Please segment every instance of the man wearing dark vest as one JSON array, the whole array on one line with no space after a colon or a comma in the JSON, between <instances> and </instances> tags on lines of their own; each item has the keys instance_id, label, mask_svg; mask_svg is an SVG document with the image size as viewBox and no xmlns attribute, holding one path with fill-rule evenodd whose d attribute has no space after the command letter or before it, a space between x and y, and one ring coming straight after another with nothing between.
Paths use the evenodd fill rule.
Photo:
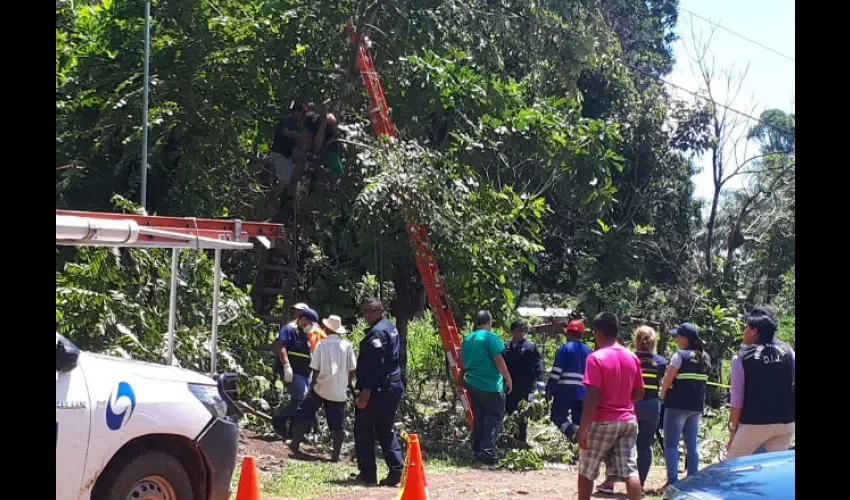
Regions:
<instances>
[{"instance_id":1,"label":"man wearing dark vest","mask_svg":"<svg viewBox=\"0 0 850 500\"><path fill-rule=\"evenodd\" d=\"M285 439L291 438L293 429L290 425L302 402L306 397L309 387L311 352L311 344L308 332L318 320L318 314L312 309L307 308L300 311L296 320L296 328L288 328L288 324L281 328L278 341L280 345L279 359L283 367L284 383L290 396L290 400L287 406L280 409L274 417L272 423L275 431Z\"/></svg>"},{"instance_id":2,"label":"man wearing dark vest","mask_svg":"<svg viewBox=\"0 0 850 500\"><path fill-rule=\"evenodd\" d=\"M522 321L514 321L510 327L512 340L504 343L503 357L514 384L512 392L506 396L505 408L506 414L510 415L517 411L520 401L531 401L538 383L542 385L544 373L542 358L535 344L527 340L527 327ZM527 420L523 418L518 421L518 439L524 443L527 439Z\"/></svg>"},{"instance_id":3,"label":"man wearing dark vest","mask_svg":"<svg viewBox=\"0 0 850 500\"><path fill-rule=\"evenodd\" d=\"M356 386L357 393L354 426L355 452L360 473L354 478L359 482L374 485L377 481L377 472L375 460L375 439L380 443L384 459L389 470L388 476L379 483L385 486L397 486L401 480L404 467L401 451L394 428L396 414L404 389L400 367L400 347L398 330L394 324L383 317L384 309L382 302L375 297L364 301L363 317L370 326L359 345L359 353L356 363Z\"/></svg>"},{"instance_id":4,"label":"man wearing dark vest","mask_svg":"<svg viewBox=\"0 0 850 500\"><path fill-rule=\"evenodd\" d=\"M727 458L734 458L753 454L762 444L767 452L787 450L795 431L795 405L793 387L795 380L795 352L791 346L774 338L778 325L776 319L762 308L758 308L747 316L743 333L743 344L731 363L731 406L729 426L730 437Z\"/></svg>"}]
</instances>

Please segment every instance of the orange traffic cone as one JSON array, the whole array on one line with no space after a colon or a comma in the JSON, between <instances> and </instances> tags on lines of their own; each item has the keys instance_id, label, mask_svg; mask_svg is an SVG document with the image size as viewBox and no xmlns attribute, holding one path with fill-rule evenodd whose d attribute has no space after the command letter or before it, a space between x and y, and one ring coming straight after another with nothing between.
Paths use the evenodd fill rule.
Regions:
<instances>
[{"instance_id":1,"label":"orange traffic cone","mask_svg":"<svg viewBox=\"0 0 850 500\"><path fill-rule=\"evenodd\" d=\"M259 486L256 467L254 458L250 456L246 456L243 460L238 486L237 492L235 500L260 500Z\"/></svg>"},{"instance_id":2,"label":"orange traffic cone","mask_svg":"<svg viewBox=\"0 0 850 500\"><path fill-rule=\"evenodd\" d=\"M402 482L402 487L398 496L398 500L428 500L429 496L425 474L424 464L422 458L419 440L417 434L408 434L408 446Z\"/></svg>"}]
</instances>

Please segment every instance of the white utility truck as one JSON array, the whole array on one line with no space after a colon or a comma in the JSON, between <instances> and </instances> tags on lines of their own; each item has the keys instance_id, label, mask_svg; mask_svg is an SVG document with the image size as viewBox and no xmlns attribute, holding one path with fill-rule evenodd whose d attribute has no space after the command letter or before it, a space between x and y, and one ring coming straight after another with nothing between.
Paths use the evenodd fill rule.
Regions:
<instances>
[{"instance_id":1,"label":"white utility truck","mask_svg":"<svg viewBox=\"0 0 850 500\"><path fill-rule=\"evenodd\" d=\"M236 405L236 375L231 373L209 376L180 368L84 352L57 331L56 336L56 500L229 500L232 475L236 465L240 411ZM268 247L271 239L279 238L281 225L277 224L67 211L57 211L57 245L173 247L171 299L168 344L168 364L172 363L176 308L175 298L179 248L215 249L215 271L210 373L216 373L216 348L221 249L252 249L248 239L253 237Z\"/></svg>"}]
</instances>

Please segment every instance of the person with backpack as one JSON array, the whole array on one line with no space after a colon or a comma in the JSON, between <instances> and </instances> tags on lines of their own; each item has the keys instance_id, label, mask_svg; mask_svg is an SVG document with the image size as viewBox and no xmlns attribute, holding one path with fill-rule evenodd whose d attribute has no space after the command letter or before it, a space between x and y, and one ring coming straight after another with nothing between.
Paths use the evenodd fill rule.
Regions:
<instances>
[{"instance_id":1,"label":"person with backpack","mask_svg":"<svg viewBox=\"0 0 850 500\"><path fill-rule=\"evenodd\" d=\"M711 366L710 356L704 351L704 345L698 330L693 324L686 322L670 332L679 348L672 356L661 385L660 394L665 406L663 427L664 443L664 454L667 472L667 484L673 484L678 481L679 453L677 446L683 435L688 459L686 467L688 476L695 474L699 468L698 432L704 407L707 381Z\"/></svg>"}]
</instances>

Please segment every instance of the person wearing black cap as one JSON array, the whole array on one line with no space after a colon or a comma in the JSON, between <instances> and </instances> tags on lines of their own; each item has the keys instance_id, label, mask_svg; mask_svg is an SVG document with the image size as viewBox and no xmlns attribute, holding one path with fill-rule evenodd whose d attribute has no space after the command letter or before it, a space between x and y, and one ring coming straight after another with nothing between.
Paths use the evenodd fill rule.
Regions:
<instances>
[{"instance_id":1,"label":"person wearing black cap","mask_svg":"<svg viewBox=\"0 0 850 500\"><path fill-rule=\"evenodd\" d=\"M512 340L504 343L505 350L501 353L514 384L512 392L506 396L505 408L506 414L511 415L518 409L519 402L523 400L530 401L538 383L543 383L544 370L542 358L535 344L526 339L527 331L527 325L520 321L514 321L510 327ZM518 421L518 440L527 442L527 420L523 418Z\"/></svg>"},{"instance_id":2,"label":"person wearing black cap","mask_svg":"<svg viewBox=\"0 0 850 500\"><path fill-rule=\"evenodd\" d=\"M752 454L762 445L767 452L787 450L795 430L795 405L793 387L795 380L795 352L791 346L775 338L778 323L770 311L763 308L756 308L746 317L743 335L743 344L732 360L731 369L731 382L728 459Z\"/></svg>"},{"instance_id":3,"label":"person wearing black cap","mask_svg":"<svg viewBox=\"0 0 850 500\"><path fill-rule=\"evenodd\" d=\"M309 332L318 321L318 314L312 309L306 308L299 312L296 321L296 328L292 329L282 328L279 336L280 350L279 357L283 366L285 387L290 396L290 402L274 415L272 423L274 430L285 439L292 438L293 430L290 424L302 402L306 398L309 387L311 353L312 352Z\"/></svg>"},{"instance_id":4,"label":"person wearing black cap","mask_svg":"<svg viewBox=\"0 0 850 500\"><path fill-rule=\"evenodd\" d=\"M678 444L683 435L687 454L687 476L697 473L699 466L698 435L699 426L704 407L706 389L711 363L710 357L704 351L703 343L696 328L693 324L685 322L670 332L679 348L672 356L661 385L660 395L664 402L663 432L664 438L664 452L668 484L673 484L678 481L678 471L679 461Z\"/></svg>"}]
</instances>

